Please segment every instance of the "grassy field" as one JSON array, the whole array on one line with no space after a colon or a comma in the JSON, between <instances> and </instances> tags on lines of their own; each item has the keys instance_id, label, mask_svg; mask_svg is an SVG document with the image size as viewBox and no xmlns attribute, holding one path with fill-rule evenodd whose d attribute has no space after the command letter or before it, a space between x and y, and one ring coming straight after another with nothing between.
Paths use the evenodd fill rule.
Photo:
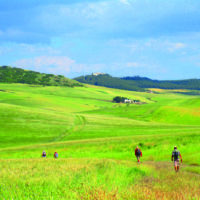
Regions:
<instances>
[{"instance_id":1,"label":"grassy field","mask_svg":"<svg viewBox=\"0 0 200 200\"><path fill-rule=\"evenodd\" d=\"M200 100L198 95L191 95L190 91L182 91L154 89L155 93L137 92L90 86L71 88L34 86L19 84L0 84L0 153L1 157L0 164L0 199L134 199L198 199L200 195ZM183 157L183 163L180 171L177 175L173 170L173 164L170 160L172 149L177 145ZM146 103L141 105L128 105L112 103L112 98L119 95L138 100ZM137 145L141 147L143 154L141 165L137 165L134 155L134 150ZM59 159L55 160L52 155L56 150L59 154ZM44 149L47 153L47 158L42 159L41 154Z\"/></svg>"}]
</instances>

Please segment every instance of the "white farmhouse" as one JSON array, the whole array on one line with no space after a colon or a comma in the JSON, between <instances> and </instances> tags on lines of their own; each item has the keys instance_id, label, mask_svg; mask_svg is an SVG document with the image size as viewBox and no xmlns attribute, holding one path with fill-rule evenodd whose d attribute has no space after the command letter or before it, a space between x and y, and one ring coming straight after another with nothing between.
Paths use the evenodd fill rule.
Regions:
<instances>
[{"instance_id":1,"label":"white farmhouse","mask_svg":"<svg viewBox=\"0 0 200 200\"><path fill-rule=\"evenodd\" d=\"M132 100L128 99L126 99L125 98L124 103L132 103Z\"/></svg>"}]
</instances>

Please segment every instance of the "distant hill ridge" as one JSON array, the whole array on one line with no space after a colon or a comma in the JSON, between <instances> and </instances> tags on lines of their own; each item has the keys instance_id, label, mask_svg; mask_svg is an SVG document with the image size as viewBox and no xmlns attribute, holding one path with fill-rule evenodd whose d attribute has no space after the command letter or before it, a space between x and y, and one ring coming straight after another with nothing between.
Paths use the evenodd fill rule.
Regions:
<instances>
[{"instance_id":1,"label":"distant hill ridge","mask_svg":"<svg viewBox=\"0 0 200 200\"><path fill-rule=\"evenodd\" d=\"M144 89L137 86L138 85L133 84L126 80L121 79L116 77L113 77L108 74L101 74L97 75L91 74L93 75L81 76L74 79L80 82L93 85L102 86L112 88L122 89L127 90L140 91L144 91Z\"/></svg>"},{"instance_id":2,"label":"distant hill ridge","mask_svg":"<svg viewBox=\"0 0 200 200\"><path fill-rule=\"evenodd\" d=\"M196 79L176 80L153 80L149 78L145 77L135 76L131 77L129 76L120 78L118 77L113 77L108 74L104 74L100 75L93 75L81 76L74 79L80 82L95 85L103 86L113 88L114 88L137 91L145 91L145 88L152 88L171 89L187 89L200 90L200 79Z\"/></svg>"},{"instance_id":3,"label":"distant hill ridge","mask_svg":"<svg viewBox=\"0 0 200 200\"><path fill-rule=\"evenodd\" d=\"M24 69L7 66L0 66L0 82L7 83L22 83L38 85L49 86L63 86L72 87L79 86L83 86L82 84L74 80L69 79L61 75L57 75L41 73L29 70L24 70Z\"/></svg>"},{"instance_id":4,"label":"distant hill ridge","mask_svg":"<svg viewBox=\"0 0 200 200\"><path fill-rule=\"evenodd\" d=\"M133 84L136 84L138 87L143 88L153 88L170 89L187 89L200 90L200 79L194 79L176 80L153 80L145 77L141 77L137 76L131 77L127 76L129 77L124 77L120 79L126 80Z\"/></svg>"}]
</instances>

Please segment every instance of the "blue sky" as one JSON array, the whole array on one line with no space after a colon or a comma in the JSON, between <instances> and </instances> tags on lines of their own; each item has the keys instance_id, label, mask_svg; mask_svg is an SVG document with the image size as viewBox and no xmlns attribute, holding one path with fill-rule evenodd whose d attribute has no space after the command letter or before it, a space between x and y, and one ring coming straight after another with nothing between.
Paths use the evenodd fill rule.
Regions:
<instances>
[{"instance_id":1,"label":"blue sky","mask_svg":"<svg viewBox=\"0 0 200 200\"><path fill-rule=\"evenodd\" d=\"M5 0L0 0L0 65L9 65L48 73L61 74L71 78L82 75L90 74L93 72L103 72L108 73L114 76L134 76L136 75L145 76L156 79L173 79L200 78L200 0L109 0L105 1L99 0L47 0L43 1L35 0L13 0L9 2Z\"/></svg>"}]
</instances>

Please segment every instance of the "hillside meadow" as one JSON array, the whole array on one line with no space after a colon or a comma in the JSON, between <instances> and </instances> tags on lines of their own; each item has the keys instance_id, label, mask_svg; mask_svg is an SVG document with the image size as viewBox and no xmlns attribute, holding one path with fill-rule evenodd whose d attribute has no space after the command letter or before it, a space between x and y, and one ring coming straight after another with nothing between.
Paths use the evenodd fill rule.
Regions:
<instances>
[{"instance_id":1,"label":"hillside meadow","mask_svg":"<svg viewBox=\"0 0 200 200\"><path fill-rule=\"evenodd\" d=\"M40 86L21 84L6 84L0 83L0 153L1 157L0 164L0 199L103 199L199 199L200 193L200 100L198 95L191 95L191 91L187 90L182 91L172 90L152 89L153 93L128 91L87 85L73 88L68 87ZM173 169L173 164L170 160L172 150L176 144L183 157L183 162L180 173L176 174ZM143 105L129 104L116 104L111 101L116 96L122 96L143 101ZM134 150L138 144L141 148L143 153L142 162L139 166L134 156ZM56 150L60 156L57 160L53 158L53 154ZM47 153L47 158L41 158L41 154L44 149ZM193 94L199 93L193 90Z\"/></svg>"}]
</instances>

